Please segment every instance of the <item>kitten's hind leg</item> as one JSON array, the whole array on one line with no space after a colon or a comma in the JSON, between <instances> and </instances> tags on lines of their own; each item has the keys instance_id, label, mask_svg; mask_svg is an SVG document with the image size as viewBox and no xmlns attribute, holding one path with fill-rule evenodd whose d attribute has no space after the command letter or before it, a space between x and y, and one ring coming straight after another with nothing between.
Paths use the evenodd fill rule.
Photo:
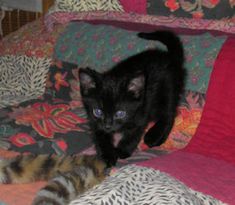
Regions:
<instances>
[{"instance_id":1,"label":"kitten's hind leg","mask_svg":"<svg viewBox=\"0 0 235 205\"><path fill-rule=\"evenodd\" d=\"M165 142L173 126L175 117L176 115L177 106L180 98L180 89L176 87L178 86L173 85L176 83L169 83L173 81L174 80L169 77L165 84L165 86L162 92L160 97L161 101L157 104L159 105L158 109L156 113L156 119L157 117L156 123L146 134L144 138L144 141L149 147L158 146Z\"/></svg>"},{"instance_id":2,"label":"kitten's hind leg","mask_svg":"<svg viewBox=\"0 0 235 205\"><path fill-rule=\"evenodd\" d=\"M172 118L167 120L168 121L163 120L159 120L153 127L149 129L147 133L145 134L144 139L145 144L146 144L150 147L159 146L164 143L168 136L170 132L174 122L174 117L170 117Z\"/></svg>"}]
</instances>

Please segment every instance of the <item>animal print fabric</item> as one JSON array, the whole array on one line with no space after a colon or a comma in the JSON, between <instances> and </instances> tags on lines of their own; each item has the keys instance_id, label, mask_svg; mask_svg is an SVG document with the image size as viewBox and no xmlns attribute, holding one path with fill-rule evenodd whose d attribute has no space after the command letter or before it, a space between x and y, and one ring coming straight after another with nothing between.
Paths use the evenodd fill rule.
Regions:
<instances>
[{"instance_id":1,"label":"animal print fabric","mask_svg":"<svg viewBox=\"0 0 235 205\"><path fill-rule=\"evenodd\" d=\"M118 0L57 0L55 3L54 7L51 11L51 12L62 11L68 11L72 12L77 11L81 12L92 11L99 11L97 10L104 11L123 11L123 7L122 6L119 2Z\"/></svg>"},{"instance_id":2,"label":"animal print fabric","mask_svg":"<svg viewBox=\"0 0 235 205\"><path fill-rule=\"evenodd\" d=\"M202 193L192 190L182 183L173 178L166 174L154 169L132 165L129 165L122 168L113 175L105 180L102 184L95 187L89 191L82 195L77 199L71 202L70 205L101 205L105 204L114 205L118 204L127 205L167 205L171 204L184 205L221 205L225 204L217 200L210 196L205 195Z\"/></svg>"},{"instance_id":3,"label":"animal print fabric","mask_svg":"<svg viewBox=\"0 0 235 205\"><path fill-rule=\"evenodd\" d=\"M7 55L0 57L0 108L7 107L5 106L15 105L19 103L27 100L34 99L38 97L44 93L46 80L48 71L51 61L50 59L22 56Z\"/></svg>"}]
</instances>

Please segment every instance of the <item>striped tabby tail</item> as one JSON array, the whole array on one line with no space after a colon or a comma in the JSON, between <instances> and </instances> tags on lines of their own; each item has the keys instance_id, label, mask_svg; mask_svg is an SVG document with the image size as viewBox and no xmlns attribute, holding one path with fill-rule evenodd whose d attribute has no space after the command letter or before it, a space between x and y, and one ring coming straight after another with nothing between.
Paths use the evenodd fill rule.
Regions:
<instances>
[{"instance_id":1,"label":"striped tabby tail","mask_svg":"<svg viewBox=\"0 0 235 205\"><path fill-rule=\"evenodd\" d=\"M106 176L106 165L100 160L95 156L66 156L62 157L46 155L22 155L12 159L8 159L0 160L0 183L6 184L19 183L28 183L41 180L49 180L46 186L39 191L36 196L33 202L33 205L64 205L69 203L73 199L80 194L84 192L90 188L102 182Z\"/></svg>"}]
</instances>

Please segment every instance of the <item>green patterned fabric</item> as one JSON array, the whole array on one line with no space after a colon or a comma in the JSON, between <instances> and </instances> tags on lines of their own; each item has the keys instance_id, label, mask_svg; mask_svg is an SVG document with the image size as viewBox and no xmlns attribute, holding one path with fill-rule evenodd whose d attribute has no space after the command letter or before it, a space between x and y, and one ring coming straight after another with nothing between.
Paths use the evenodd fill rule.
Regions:
<instances>
[{"instance_id":1,"label":"green patterned fabric","mask_svg":"<svg viewBox=\"0 0 235 205\"><path fill-rule=\"evenodd\" d=\"M94 25L82 22L71 22L58 39L55 48L55 58L64 61L78 64L79 67L90 67L98 71L104 71L110 68L118 62L128 57L150 48L158 47L165 50L165 46L156 41L148 41L137 37L137 32L125 30L123 29L107 25ZM185 65L188 71L188 76L186 85L186 89L203 93L205 93L207 89L210 76L215 60L226 38L227 37L215 37L208 33L193 36L185 35L180 36L183 43L186 55L186 63Z\"/></svg>"}]
</instances>

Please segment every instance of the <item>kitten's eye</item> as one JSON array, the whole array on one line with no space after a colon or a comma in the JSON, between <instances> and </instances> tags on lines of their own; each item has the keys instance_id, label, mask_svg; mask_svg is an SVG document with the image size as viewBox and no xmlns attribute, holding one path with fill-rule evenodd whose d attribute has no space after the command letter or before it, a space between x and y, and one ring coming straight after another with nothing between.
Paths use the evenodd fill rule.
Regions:
<instances>
[{"instance_id":1,"label":"kitten's eye","mask_svg":"<svg viewBox=\"0 0 235 205\"><path fill-rule=\"evenodd\" d=\"M117 111L115 115L116 120L117 119L120 119L125 118L126 114L126 111Z\"/></svg>"},{"instance_id":2,"label":"kitten's eye","mask_svg":"<svg viewBox=\"0 0 235 205\"><path fill-rule=\"evenodd\" d=\"M101 109L93 109L93 113L95 117L100 118L103 116L103 113Z\"/></svg>"}]
</instances>

